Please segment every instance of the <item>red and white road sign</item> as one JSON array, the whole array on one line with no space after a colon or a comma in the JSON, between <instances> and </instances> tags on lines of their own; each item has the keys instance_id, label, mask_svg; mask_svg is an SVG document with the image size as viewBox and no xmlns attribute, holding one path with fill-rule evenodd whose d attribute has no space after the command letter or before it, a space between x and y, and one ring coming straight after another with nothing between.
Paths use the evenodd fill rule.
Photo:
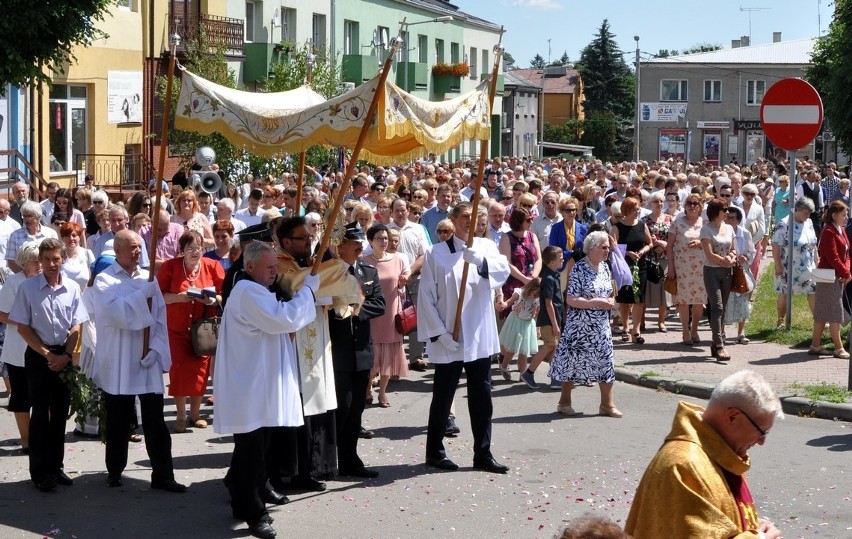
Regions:
<instances>
[{"instance_id":1,"label":"red and white road sign","mask_svg":"<svg viewBox=\"0 0 852 539\"><path fill-rule=\"evenodd\" d=\"M777 147L790 151L795 151L808 145L818 133L823 121L823 107L821 98L815 88L803 79L787 78L779 81L772 85L763 97L760 112L760 120L767 138Z\"/></svg>"}]
</instances>

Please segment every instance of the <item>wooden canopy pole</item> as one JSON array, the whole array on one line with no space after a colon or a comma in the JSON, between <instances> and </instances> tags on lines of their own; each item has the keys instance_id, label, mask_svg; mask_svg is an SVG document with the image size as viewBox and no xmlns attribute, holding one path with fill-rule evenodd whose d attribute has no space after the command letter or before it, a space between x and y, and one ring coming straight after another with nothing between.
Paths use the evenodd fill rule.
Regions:
<instances>
[{"instance_id":1,"label":"wooden canopy pole","mask_svg":"<svg viewBox=\"0 0 852 539\"><path fill-rule=\"evenodd\" d=\"M476 212L480 199L480 190L482 185L486 158L490 137L481 141L477 176L471 204L473 209L466 245L467 249L472 247L474 240ZM489 115L492 111L496 92L498 73L504 48L502 45L503 27L501 26L499 43L494 47L494 64L491 75L489 93ZM460 329L463 305L470 264L464 263L452 335L453 340L458 341Z\"/></svg>"},{"instance_id":2,"label":"wooden canopy pole","mask_svg":"<svg viewBox=\"0 0 852 539\"><path fill-rule=\"evenodd\" d=\"M351 177L355 172L358 157L365 142L369 130L377 111L380 93L384 91L384 87L391 69L394 56L403 45L401 37L396 37L391 41L391 46L381 72L375 92L368 109L354 149L348 165L330 215L335 216L339 213L344 194L348 189ZM333 228L330 223L325 228L319 248L316 252L321 253L315 260L311 270L311 275L316 275L322 260L322 254L327 250ZM400 34L403 27L401 25Z\"/></svg>"},{"instance_id":3,"label":"wooden canopy pole","mask_svg":"<svg viewBox=\"0 0 852 539\"><path fill-rule=\"evenodd\" d=\"M156 193L152 225L151 244L149 248L149 272L148 281L153 282L155 275L156 253L160 220L160 213L162 198L162 186L168 142L168 130L174 74L176 63L176 50L181 38L176 34L171 34L170 39L170 52L167 83L161 135L161 147L156 177ZM143 357L148 353L150 341L150 327L145 327L143 335ZM149 297L148 302L149 311L152 307L152 301Z\"/></svg>"},{"instance_id":4,"label":"wooden canopy pole","mask_svg":"<svg viewBox=\"0 0 852 539\"><path fill-rule=\"evenodd\" d=\"M304 176L306 156L306 151L302 150L300 153L299 162L299 173L297 179L296 209L294 217L298 217L301 210L302 200L302 191L304 187ZM316 59L313 54L308 54L306 58L306 79L305 83L308 88L310 88L312 83L312 74Z\"/></svg>"}]
</instances>

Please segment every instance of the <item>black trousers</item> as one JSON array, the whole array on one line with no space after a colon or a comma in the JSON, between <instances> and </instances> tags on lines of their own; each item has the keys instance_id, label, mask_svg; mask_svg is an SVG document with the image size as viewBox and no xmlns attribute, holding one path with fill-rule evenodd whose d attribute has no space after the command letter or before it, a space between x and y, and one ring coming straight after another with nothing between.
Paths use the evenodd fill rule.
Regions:
<instances>
[{"instance_id":1,"label":"black trousers","mask_svg":"<svg viewBox=\"0 0 852 539\"><path fill-rule=\"evenodd\" d=\"M262 500L261 496L265 489L267 480L266 456L273 428L262 428L246 433L234 434L234 447L230 468L226 476L226 484L229 486L233 516L250 524L254 524L267 515L265 504Z\"/></svg>"},{"instance_id":2,"label":"black trousers","mask_svg":"<svg viewBox=\"0 0 852 539\"><path fill-rule=\"evenodd\" d=\"M139 395L146 450L150 460L152 469L151 479L155 482L167 482L174 479L170 434L164 420L164 398L162 394L150 393ZM135 408L135 395L115 395L104 393L106 409L106 447L105 458L107 471L110 477L115 478L119 477L127 466L129 436L136 417Z\"/></svg>"},{"instance_id":3,"label":"black trousers","mask_svg":"<svg viewBox=\"0 0 852 539\"><path fill-rule=\"evenodd\" d=\"M490 458L491 423L493 411L491 391L491 359L487 357L470 362L459 361L446 364L434 364L435 369L432 400L429 413L426 448L426 458L439 460L447 457L443 443L449 415L455 392L458 386L462 370L466 372L468 393L468 406L474 443L474 463Z\"/></svg>"},{"instance_id":4,"label":"black trousers","mask_svg":"<svg viewBox=\"0 0 852 539\"><path fill-rule=\"evenodd\" d=\"M343 471L357 469L364 466L363 462L357 454L357 445L363 412L366 404L365 396L370 379L369 370L350 372L335 372L335 387L338 406L336 412L336 422L338 461L339 470Z\"/></svg>"},{"instance_id":5,"label":"black trousers","mask_svg":"<svg viewBox=\"0 0 852 539\"><path fill-rule=\"evenodd\" d=\"M70 406L70 393L65 383L59 378L59 373L49 370L46 358L27 346L25 354L25 367L29 398L32 409L29 426L30 432L30 440L29 469L31 478L35 483L54 476L63 469L65 434L66 421Z\"/></svg>"}]
</instances>

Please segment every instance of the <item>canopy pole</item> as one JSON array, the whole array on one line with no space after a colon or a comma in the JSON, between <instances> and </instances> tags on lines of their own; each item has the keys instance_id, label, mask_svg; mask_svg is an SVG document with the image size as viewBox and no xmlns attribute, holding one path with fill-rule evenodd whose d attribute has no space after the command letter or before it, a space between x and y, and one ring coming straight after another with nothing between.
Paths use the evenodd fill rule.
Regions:
<instances>
[{"instance_id":1,"label":"canopy pole","mask_svg":"<svg viewBox=\"0 0 852 539\"><path fill-rule=\"evenodd\" d=\"M149 272L148 281L153 282L155 275L156 254L158 239L158 232L160 224L160 214L162 199L162 186L168 142L168 128L169 124L174 74L176 62L176 50L181 38L175 33L170 36L170 51L168 73L161 136L161 143L158 166L156 176L156 193L152 225L151 244L149 248ZM150 327L145 327L143 334L143 357L149 352L150 336ZM148 298L148 310L152 310L152 299Z\"/></svg>"},{"instance_id":2,"label":"canopy pole","mask_svg":"<svg viewBox=\"0 0 852 539\"><path fill-rule=\"evenodd\" d=\"M480 190L482 185L486 158L491 137L481 140L478 168L473 196L471 202L473 211L467 237L466 247L470 248L473 244L476 225L476 212L480 199ZM502 42L504 30L501 25L500 38L493 50L494 54L494 63L491 75L489 94L489 115L493 108L501 59L504 49ZM463 269L452 335L453 340L458 341L460 329L463 305L470 264L465 263Z\"/></svg>"},{"instance_id":3,"label":"canopy pole","mask_svg":"<svg viewBox=\"0 0 852 539\"><path fill-rule=\"evenodd\" d=\"M377 111L380 93L384 91L384 87L391 69L394 55L403 45L401 38L396 37L391 41L391 46L379 77L375 93L365 116L363 124L344 175L343 180L331 211L329 215L335 216L339 213L342 203L344 193L348 190L350 179L355 172L357 165L357 159L364 144L372 121ZM325 228L319 248L311 270L311 275L316 275L322 260L322 254L327 250L333 228L329 222Z\"/></svg>"}]
</instances>

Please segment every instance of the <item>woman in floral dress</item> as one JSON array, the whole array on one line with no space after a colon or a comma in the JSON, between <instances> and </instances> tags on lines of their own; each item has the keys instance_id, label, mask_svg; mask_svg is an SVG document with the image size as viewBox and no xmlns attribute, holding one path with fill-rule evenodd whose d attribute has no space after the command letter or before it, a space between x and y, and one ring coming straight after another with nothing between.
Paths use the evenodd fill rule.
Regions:
<instances>
[{"instance_id":1,"label":"woman in floral dress","mask_svg":"<svg viewBox=\"0 0 852 539\"><path fill-rule=\"evenodd\" d=\"M672 299L677 307L682 326L682 343L689 346L700 343L698 324L701 318L706 295L703 279L703 270L704 258L699 238L700 231L703 225L702 213L703 205L701 195L691 194L686 199L684 211L673 222L668 232L666 254L668 264L667 275L677 279L677 292Z\"/></svg>"},{"instance_id":2,"label":"woman in floral dress","mask_svg":"<svg viewBox=\"0 0 852 539\"><path fill-rule=\"evenodd\" d=\"M792 213L777 223L775 232L772 239L773 247L772 251L775 267L775 290L778 294L776 306L777 310L777 326L782 327L785 322L786 313L788 272L787 263L789 252L789 225L791 218L794 225L792 277L793 282L792 294L807 294L810 310L813 315L816 286L812 278L812 272L816 267L816 254L818 239L810 218L811 213L815 212L813 203L810 199L803 197L796 200Z\"/></svg>"},{"instance_id":3,"label":"woman in floral dress","mask_svg":"<svg viewBox=\"0 0 852 539\"><path fill-rule=\"evenodd\" d=\"M652 237L652 250L648 257L650 261L658 261L664 275L667 268L666 250L669 231L672 221L672 217L663 211L666 194L662 191L657 191L650 196L651 213L641 220L647 225ZM667 332L665 321L669 303L672 297L663 290L663 278L656 283L646 278L645 299L645 307L658 308L658 331Z\"/></svg>"},{"instance_id":4,"label":"woman in floral dress","mask_svg":"<svg viewBox=\"0 0 852 539\"><path fill-rule=\"evenodd\" d=\"M614 244L604 231L590 232L584 241L583 249L587 256L575 264L570 273L566 304L570 307L567 311L563 330L549 370L549 375L555 382L562 382L562 391L556 412L565 415L577 415L572 406L572 390L575 385L588 385L597 381L601 393L599 414L618 418L623 416L613 402L613 384L615 379L612 341L609 323L609 312L614 305L612 276L606 260Z\"/></svg>"}]
</instances>

